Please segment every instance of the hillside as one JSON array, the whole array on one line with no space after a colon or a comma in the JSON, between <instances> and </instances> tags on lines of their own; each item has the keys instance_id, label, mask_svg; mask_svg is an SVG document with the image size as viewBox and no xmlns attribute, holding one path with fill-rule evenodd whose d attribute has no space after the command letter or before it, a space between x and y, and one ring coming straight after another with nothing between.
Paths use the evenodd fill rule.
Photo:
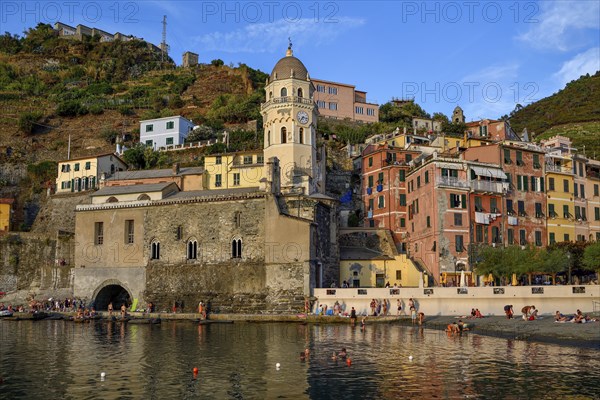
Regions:
<instances>
[{"instance_id":1,"label":"hillside","mask_svg":"<svg viewBox=\"0 0 600 400\"><path fill-rule=\"evenodd\" d=\"M50 25L40 24L21 37L7 33L0 35L0 136L0 197L15 197L16 229L27 229L35 217L46 185L56 178L56 162L66 158L69 138L71 142L71 158L115 151L116 136L124 137L126 146L131 149L139 140L139 120L174 115L181 115L204 127L201 138L214 137L225 128L231 133L230 150L261 147L262 135L242 131L248 121L257 120L260 127L260 104L263 99L266 74L242 64L236 67L223 65L221 59L189 68L176 67L171 58L161 63L161 55L157 48L141 40L101 42L95 37L87 37L80 41L59 38ZM180 162L184 165L200 165L204 151L222 151L223 147L165 153L155 159L154 167L166 167L173 162Z\"/></svg>"},{"instance_id":2,"label":"hillside","mask_svg":"<svg viewBox=\"0 0 600 400\"><path fill-rule=\"evenodd\" d=\"M600 157L600 70L594 76L584 76L567 84L566 87L553 95L514 111L509 116L511 125L516 132L520 132L526 127L536 141L558 134L562 134L573 139L575 147L581 150L585 144L587 156L593 155L594 150Z\"/></svg>"}]
</instances>

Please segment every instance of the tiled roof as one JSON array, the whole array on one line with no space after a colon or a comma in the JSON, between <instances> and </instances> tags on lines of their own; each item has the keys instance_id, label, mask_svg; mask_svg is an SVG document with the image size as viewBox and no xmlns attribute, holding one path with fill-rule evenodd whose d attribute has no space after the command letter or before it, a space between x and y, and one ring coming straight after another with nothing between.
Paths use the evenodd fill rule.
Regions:
<instances>
[{"instance_id":1,"label":"tiled roof","mask_svg":"<svg viewBox=\"0 0 600 400\"><path fill-rule=\"evenodd\" d=\"M173 174L172 168L165 169L149 170L123 171L118 171L113 174L110 178L107 178L107 182L108 181L131 180L142 179L163 178L168 177L186 175L197 174L201 174L205 171L203 167L189 167L185 168L180 168L179 174Z\"/></svg>"},{"instance_id":2,"label":"tiled roof","mask_svg":"<svg viewBox=\"0 0 600 400\"><path fill-rule=\"evenodd\" d=\"M125 194L140 193L145 193L163 191L167 187L171 185L177 188L176 184L172 182L164 182L166 183L148 184L135 185L117 186L113 186L105 187L90 195L93 197L100 196L105 196Z\"/></svg>"}]
</instances>

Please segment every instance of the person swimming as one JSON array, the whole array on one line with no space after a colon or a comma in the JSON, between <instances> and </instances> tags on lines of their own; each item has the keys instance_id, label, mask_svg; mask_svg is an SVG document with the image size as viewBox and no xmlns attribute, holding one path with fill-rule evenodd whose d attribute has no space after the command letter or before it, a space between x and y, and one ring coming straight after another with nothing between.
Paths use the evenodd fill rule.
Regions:
<instances>
[{"instance_id":1,"label":"person swimming","mask_svg":"<svg viewBox=\"0 0 600 400\"><path fill-rule=\"evenodd\" d=\"M347 356L347 352L345 348L342 348L339 354L337 355L341 358L346 358Z\"/></svg>"},{"instance_id":2,"label":"person swimming","mask_svg":"<svg viewBox=\"0 0 600 400\"><path fill-rule=\"evenodd\" d=\"M338 358L335 352L333 352L332 356L332 360L337 361L337 357Z\"/></svg>"}]
</instances>

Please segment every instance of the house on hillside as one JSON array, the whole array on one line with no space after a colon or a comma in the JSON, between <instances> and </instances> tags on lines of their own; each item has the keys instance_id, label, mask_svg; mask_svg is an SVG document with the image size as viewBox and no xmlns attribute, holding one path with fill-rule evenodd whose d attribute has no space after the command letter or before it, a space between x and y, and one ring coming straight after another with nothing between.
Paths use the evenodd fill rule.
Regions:
<instances>
[{"instance_id":1,"label":"house on hillside","mask_svg":"<svg viewBox=\"0 0 600 400\"><path fill-rule=\"evenodd\" d=\"M101 178L110 177L118 171L125 171L129 166L119 157L111 153L101 155L82 157L58 162L58 174L56 180L56 193L68 193L96 189Z\"/></svg>"},{"instance_id":2,"label":"house on hillside","mask_svg":"<svg viewBox=\"0 0 600 400\"><path fill-rule=\"evenodd\" d=\"M193 122L181 116L172 116L167 117L140 121L140 142L155 149L164 148L171 146L180 145L184 143L189 133L193 130L194 126Z\"/></svg>"}]
</instances>

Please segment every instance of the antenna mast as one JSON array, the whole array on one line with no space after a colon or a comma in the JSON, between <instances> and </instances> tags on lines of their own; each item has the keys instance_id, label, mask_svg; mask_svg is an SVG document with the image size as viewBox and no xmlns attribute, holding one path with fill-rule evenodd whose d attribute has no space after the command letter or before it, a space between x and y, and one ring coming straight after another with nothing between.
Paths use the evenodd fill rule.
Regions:
<instances>
[{"instance_id":1,"label":"antenna mast","mask_svg":"<svg viewBox=\"0 0 600 400\"><path fill-rule=\"evenodd\" d=\"M161 52L161 62L163 62L164 64L168 51L168 46L166 40L166 34L167 20L166 22L167 17L165 14L163 17L162 24L163 26L162 33Z\"/></svg>"}]
</instances>

